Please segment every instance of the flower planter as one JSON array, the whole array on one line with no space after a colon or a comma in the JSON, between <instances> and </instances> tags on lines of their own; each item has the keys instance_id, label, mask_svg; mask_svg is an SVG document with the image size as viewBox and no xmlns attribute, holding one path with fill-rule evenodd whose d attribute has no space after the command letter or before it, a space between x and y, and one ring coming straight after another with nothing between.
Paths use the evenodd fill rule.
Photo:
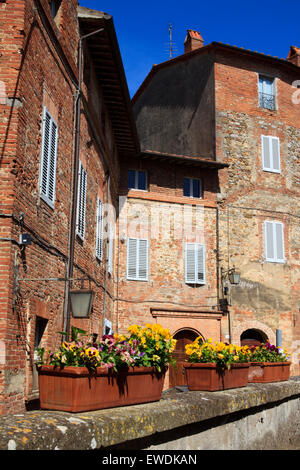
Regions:
<instances>
[{"instance_id":1,"label":"flower planter","mask_svg":"<svg viewBox=\"0 0 300 470\"><path fill-rule=\"evenodd\" d=\"M250 362L248 381L250 383L265 383L272 382L285 381L289 380L290 374L290 368L291 362Z\"/></svg>"},{"instance_id":2,"label":"flower planter","mask_svg":"<svg viewBox=\"0 0 300 470\"><path fill-rule=\"evenodd\" d=\"M230 369L221 369L216 363L196 363L192 364L188 363L185 366L188 389L192 391L198 390L207 391L214 391L247 386L248 381L248 375L249 363L239 363L231 364Z\"/></svg>"},{"instance_id":3,"label":"flower planter","mask_svg":"<svg viewBox=\"0 0 300 470\"><path fill-rule=\"evenodd\" d=\"M87 368L70 366L62 368L46 365L39 368L39 377L40 405L42 409L57 410L73 412L77 412L123 406L156 401L160 400L164 383L165 371L159 374L156 369L152 367L138 367L125 369L117 373L111 369L97 368L96 373L90 373Z\"/></svg>"}]
</instances>

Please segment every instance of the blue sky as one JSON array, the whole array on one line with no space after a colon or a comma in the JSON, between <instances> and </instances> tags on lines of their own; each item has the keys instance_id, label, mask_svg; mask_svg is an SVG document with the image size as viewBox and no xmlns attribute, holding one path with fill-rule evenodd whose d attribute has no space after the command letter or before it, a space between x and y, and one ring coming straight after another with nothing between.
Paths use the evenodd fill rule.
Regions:
<instances>
[{"instance_id":1,"label":"blue sky","mask_svg":"<svg viewBox=\"0 0 300 470\"><path fill-rule=\"evenodd\" d=\"M300 46L300 0L245 1L237 0L211 0L201 1L191 0L183 2L166 0L148 2L132 0L79 0L79 5L112 14L128 84L130 95L133 95L151 69L152 65L168 60L169 24L172 23L172 35L174 50L173 57L183 53L183 44L187 29L193 29L200 32L206 44L217 41L279 57L284 59L288 54L290 45Z\"/></svg>"}]
</instances>

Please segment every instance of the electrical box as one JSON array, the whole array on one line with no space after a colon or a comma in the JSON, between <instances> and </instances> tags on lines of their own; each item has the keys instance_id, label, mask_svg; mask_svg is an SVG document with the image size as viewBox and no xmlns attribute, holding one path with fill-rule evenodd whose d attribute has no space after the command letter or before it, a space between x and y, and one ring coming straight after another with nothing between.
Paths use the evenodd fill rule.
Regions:
<instances>
[{"instance_id":1,"label":"electrical box","mask_svg":"<svg viewBox=\"0 0 300 470\"><path fill-rule=\"evenodd\" d=\"M31 245L32 241L30 234L24 233L19 236L19 244L22 245Z\"/></svg>"}]
</instances>

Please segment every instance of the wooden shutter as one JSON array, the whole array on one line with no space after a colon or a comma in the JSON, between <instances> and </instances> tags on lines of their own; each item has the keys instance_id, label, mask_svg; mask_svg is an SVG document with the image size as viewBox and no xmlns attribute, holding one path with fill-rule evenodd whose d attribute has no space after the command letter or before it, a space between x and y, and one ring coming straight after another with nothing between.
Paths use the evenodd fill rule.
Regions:
<instances>
[{"instance_id":1,"label":"wooden shutter","mask_svg":"<svg viewBox=\"0 0 300 470\"><path fill-rule=\"evenodd\" d=\"M200 284L205 284L205 246L203 245L197 244L197 248L196 246L197 252L197 283Z\"/></svg>"},{"instance_id":2,"label":"wooden shutter","mask_svg":"<svg viewBox=\"0 0 300 470\"><path fill-rule=\"evenodd\" d=\"M284 237L283 224L280 222L269 221L265 221L264 226L265 224L265 243L266 257L266 261L273 262L285 262L284 251Z\"/></svg>"},{"instance_id":3,"label":"wooden shutter","mask_svg":"<svg viewBox=\"0 0 300 470\"><path fill-rule=\"evenodd\" d=\"M185 282L192 284L205 284L205 246L195 243L186 243L185 258Z\"/></svg>"},{"instance_id":4,"label":"wooden shutter","mask_svg":"<svg viewBox=\"0 0 300 470\"><path fill-rule=\"evenodd\" d=\"M274 230L275 230L276 246L276 258L277 262L283 262L285 261L284 252L284 239L283 224L279 222L275 222L274 225L275 225Z\"/></svg>"},{"instance_id":5,"label":"wooden shutter","mask_svg":"<svg viewBox=\"0 0 300 470\"><path fill-rule=\"evenodd\" d=\"M280 143L279 138L275 137L273 137L271 138L272 144L272 170L275 172L280 172Z\"/></svg>"},{"instance_id":6,"label":"wooden shutter","mask_svg":"<svg viewBox=\"0 0 300 470\"><path fill-rule=\"evenodd\" d=\"M273 223L268 221L265 221L265 239L266 259L268 261L274 261L275 259L274 242Z\"/></svg>"},{"instance_id":7,"label":"wooden shutter","mask_svg":"<svg viewBox=\"0 0 300 470\"><path fill-rule=\"evenodd\" d=\"M137 278L137 250L138 240L133 238L128 238L127 245L127 279L136 280Z\"/></svg>"},{"instance_id":8,"label":"wooden shutter","mask_svg":"<svg viewBox=\"0 0 300 470\"><path fill-rule=\"evenodd\" d=\"M77 215L77 222L76 231L78 236L83 240L85 235L85 224L86 202L87 180L87 175L85 170L81 162L79 162L79 167L78 188L78 192Z\"/></svg>"},{"instance_id":9,"label":"wooden shutter","mask_svg":"<svg viewBox=\"0 0 300 470\"><path fill-rule=\"evenodd\" d=\"M45 107L44 106L43 121L42 148L41 168L40 183L40 196L52 207L54 206L55 194L56 172L57 150L58 127L57 125Z\"/></svg>"},{"instance_id":10,"label":"wooden shutter","mask_svg":"<svg viewBox=\"0 0 300 470\"><path fill-rule=\"evenodd\" d=\"M280 143L279 138L270 136L261 136L262 140L262 163L264 171L280 172Z\"/></svg>"},{"instance_id":11,"label":"wooden shutter","mask_svg":"<svg viewBox=\"0 0 300 470\"><path fill-rule=\"evenodd\" d=\"M98 196L97 201L97 210L96 231L96 257L100 260L102 260L103 252L103 204L100 198Z\"/></svg>"},{"instance_id":12,"label":"wooden shutter","mask_svg":"<svg viewBox=\"0 0 300 470\"><path fill-rule=\"evenodd\" d=\"M139 239L141 240L138 240L138 279L141 280L147 280L148 278L148 240L143 239Z\"/></svg>"},{"instance_id":13,"label":"wooden shutter","mask_svg":"<svg viewBox=\"0 0 300 470\"><path fill-rule=\"evenodd\" d=\"M127 249L127 279L134 280L148 280L148 240L142 239L128 238Z\"/></svg>"}]
</instances>

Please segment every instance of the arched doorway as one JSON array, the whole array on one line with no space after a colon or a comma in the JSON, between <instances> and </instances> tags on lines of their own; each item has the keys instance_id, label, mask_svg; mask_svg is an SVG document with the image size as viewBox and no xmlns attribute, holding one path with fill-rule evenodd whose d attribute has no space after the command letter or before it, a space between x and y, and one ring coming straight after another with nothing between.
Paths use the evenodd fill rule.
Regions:
<instances>
[{"instance_id":1,"label":"arched doorway","mask_svg":"<svg viewBox=\"0 0 300 470\"><path fill-rule=\"evenodd\" d=\"M169 373L169 381L170 387L181 386L187 385L183 365L186 359L185 348L186 345L193 342L200 334L194 330L188 329L183 329L174 334L173 336L177 341L173 356L176 361L176 367L170 366Z\"/></svg>"},{"instance_id":2,"label":"arched doorway","mask_svg":"<svg viewBox=\"0 0 300 470\"><path fill-rule=\"evenodd\" d=\"M268 339L267 335L262 331L258 329L249 329L247 330L246 330L241 334L240 339L241 346L247 345L250 346L256 346L267 341Z\"/></svg>"}]
</instances>

